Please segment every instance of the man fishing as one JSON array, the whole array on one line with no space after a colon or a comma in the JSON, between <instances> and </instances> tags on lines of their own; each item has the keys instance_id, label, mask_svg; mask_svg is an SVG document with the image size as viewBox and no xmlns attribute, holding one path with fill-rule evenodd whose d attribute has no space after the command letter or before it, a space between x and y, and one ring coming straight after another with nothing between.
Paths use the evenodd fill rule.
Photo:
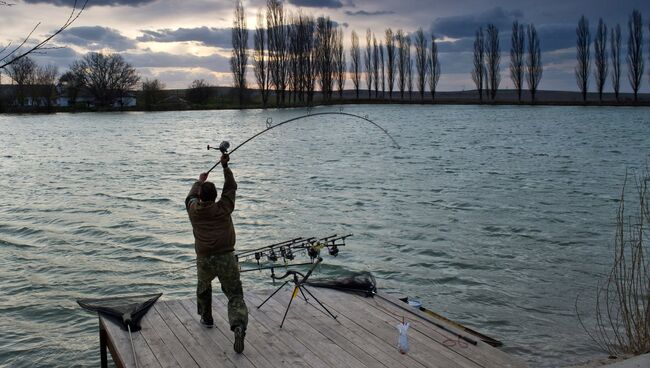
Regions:
<instances>
[{"instance_id":1,"label":"man fishing","mask_svg":"<svg viewBox=\"0 0 650 368\"><path fill-rule=\"evenodd\" d=\"M211 282L216 276L219 280L222 290L228 299L228 317L231 329L234 333L234 350L238 353L242 353L244 349L244 341L248 318L248 311L244 299L237 258L234 253L236 237L231 215L234 209L237 186L232 171L228 167L229 155L224 153L221 157L220 162L223 168L224 178L224 183L220 199L216 202L217 192L215 185L211 182L207 181L208 173L202 173L192 187L185 201L195 240L198 283L197 288L197 300L198 312L201 316L201 323L209 328L213 327L212 307L212 293Z\"/></svg>"}]
</instances>

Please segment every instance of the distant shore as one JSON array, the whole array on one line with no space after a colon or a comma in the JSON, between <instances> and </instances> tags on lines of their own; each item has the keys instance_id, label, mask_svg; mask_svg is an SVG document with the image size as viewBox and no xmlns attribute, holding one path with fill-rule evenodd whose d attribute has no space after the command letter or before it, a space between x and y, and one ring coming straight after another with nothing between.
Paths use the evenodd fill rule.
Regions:
<instances>
[{"instance_id":1,"label":"distant shore","mask_svg":"<svg viewBox=\"0 0 650 368\"><path fill-rule=\"evenodd\" d=\"M623 107L650 107L650 93L639 94L636 102L632 93L620 93L617 101L613 93L604 93L601 101L596 93L588 93L586 102L579 92L543 90L537 92L534 103L528 91L522 91L521 102L515 90L499 90L494 101L485 97L481 100L476 90L462 91L449 91L437 92L433 100L429 92L425 93L424 98L417 92L405 92L403 96L399 91L393 91L391 99L388 92L372 91L368 97L368 90L360 90L358 99L354 90L345 90L342 95L335 91L330 100L325 100L320 92L316 92L311 104L295 101L287 91L284 103L277 104L274 92L269 95L266 107L262 103L258 90L247 90L244 102L240 104L237 97L237 91L231 87L211 87L211 98L205 103L192 103L185 99L187 89L180 89L159 91L164 96L160 102L147 106L143 105L142 91L134 91L138 103L134 107L96 107L79 105L71 107L49 106L0 106L0 113L47 113L70 112L121 111L176 111L199 110L245 109L307 107L336 105L361 104L447 105L488 105L537 106L594 106Z\"/></svg>"}]
</instances>

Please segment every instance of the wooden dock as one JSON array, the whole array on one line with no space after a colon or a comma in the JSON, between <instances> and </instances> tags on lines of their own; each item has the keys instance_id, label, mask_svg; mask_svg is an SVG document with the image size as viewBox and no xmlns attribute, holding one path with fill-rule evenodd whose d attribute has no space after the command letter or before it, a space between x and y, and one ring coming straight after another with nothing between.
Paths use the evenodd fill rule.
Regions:
<instances>
[{"instance_id":1,"label":"wooden dock","mask_svg":"<svg viewBox=\"0 0 650 368\"><path fill-rule=\"evenodd\" d=\"M283 328L279 328L287 304L291 297L291 288L285 287L260 309L256 308L271 292L247 292L245 297L250 313L244 354L233 352L233 334L228 327L225 297L215 289L213 305L214 328L208 329L200 324L194 300L159 300L143 318L141 331L133 333L133 341L139 367L246 367L250 368L273 367L308 367L315 368L338 367L370 367L405 368L428 367L451 368L525 367L524 363L450 325L444 327L478 341L476 345L468 344L449 332L431 322L431 317L389 296L369 298L333 290L313 287L309 288L321 302L337 316L336 320L317 308L317 304L311 299L309 305L300 296L293 301ZM110 350L113 360L118 367L136 367L128 334L110 319L100 316L100 340L103 365L107 360L106 347ZM411 324L408 332L410 352L402 356L397 349L398 332L396 326L404 318ZM399 307L400 302L407 310Z\"/></svg>"}]
</instances>

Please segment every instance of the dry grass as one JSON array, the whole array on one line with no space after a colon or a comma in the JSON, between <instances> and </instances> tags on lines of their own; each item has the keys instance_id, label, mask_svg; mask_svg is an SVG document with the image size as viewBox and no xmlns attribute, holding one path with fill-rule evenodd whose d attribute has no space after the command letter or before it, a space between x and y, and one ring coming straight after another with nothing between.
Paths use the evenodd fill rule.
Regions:
<instances>
[{"instance_id":1,"label":"dry grass","mask_svg":"<svg viewBox=\"0 0 650 368\"><path fill-rule=\"evenodd\" d=\"M626 199L629 181L626 173L620 200L616 222L617 223L614 246L613 264L609 273L603 282L599 283L596 294L595 307L596 320L594 328L590 329L586 327L578 312L578 317L583 328L599 347L614 356L631 354L636 355L650 352L650 265L647 258L650 229L650 192L648 186L650 182L650 172L647 168L642 176L634 176L633 181L636 186L633 199ZM626 209L626 201L638 206Z\"/></svg>"}]
</instances>

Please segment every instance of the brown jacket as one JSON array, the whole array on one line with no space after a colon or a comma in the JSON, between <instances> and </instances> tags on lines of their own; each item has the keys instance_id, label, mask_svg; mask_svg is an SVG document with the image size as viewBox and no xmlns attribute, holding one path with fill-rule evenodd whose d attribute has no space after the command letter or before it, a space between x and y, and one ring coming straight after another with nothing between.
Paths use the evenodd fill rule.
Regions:
<instances>
[{"instance_id":1,"label":"brown jacket","mask_svg":"<svg viewBox=\"0 0 650 368\"><path fill-rule=\"evenodd\" d=\"M234 251L236 237L231 215L235 206L235 197L237 186L232 171L228 168L224 168L224 183L220 199L216 202L203 202L199 201L199 191L201 183L198 181L194 183L185 201L195 240L195 249L197 256L207 256Z\"/></svg>"}]
</instances>

